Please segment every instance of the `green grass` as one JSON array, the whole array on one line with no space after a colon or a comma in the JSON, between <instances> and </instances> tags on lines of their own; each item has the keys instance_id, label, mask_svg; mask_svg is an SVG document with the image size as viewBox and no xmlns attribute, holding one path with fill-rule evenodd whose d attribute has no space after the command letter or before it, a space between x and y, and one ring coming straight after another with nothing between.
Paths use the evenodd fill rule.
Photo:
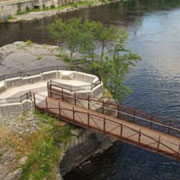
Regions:
<instances>
[{"instance_id":1,"label":"green grass","mask_svg":"<svg viewBox=\"0 0 180 180\"><path fill-rule=\"evenodd\" d=\"M31 46L33 44L31 40L29 38L27 41L26 39L25 45L27 46Z\"/></svg>"},{"instance_id":2,"label":"green grass","mask_svg":"<svg viewBox=\"0 0 180 180\"><path fill-rule=\"evenodd\" d=\"M11 15L8 15L7 19L10 20L10 19L14 19L15 18Z\"/></svg>"},{"instance_id":3,"label":"green grass","mask_svg":"<svg viewBox=\"0 0 180 180\"><path fill-rule=\"evenodd\" d=\"M39 180L48 179L52 180L55 179L55 174L54 170L57 168L61 157L61 153L60 144L64 143L65 144L69 142L72 138L71 129L72 127L69 125L63 126L65 127L60 126L59 122L60 121L56 119L51 117L46 114L42 114L38 112L35 112L35 114L42 122L44 124L42 128L39 132L36 142L33 147L34 147L31 154L29 155L27 163L23 166L23 171L22 176L19 180Z\"/></svg>"},{"instance_id":4,"label":"green grass","mask_svg":"<svg viewBox=\"0 0 180 180\"><path fill-rule=\"evenodd\" d=\"M42 58L42 56L40 55L37 56L37 61L40 61Z\"/></svg>"}]
</instances>

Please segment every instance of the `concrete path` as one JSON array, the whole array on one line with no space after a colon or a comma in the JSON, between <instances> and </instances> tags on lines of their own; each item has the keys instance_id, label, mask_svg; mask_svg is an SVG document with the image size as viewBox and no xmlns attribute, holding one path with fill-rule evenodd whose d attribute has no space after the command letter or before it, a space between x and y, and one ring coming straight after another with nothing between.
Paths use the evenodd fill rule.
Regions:
<instances>
[{"instance_id":1,"label":"concrete path","mask_svg":"<svg viewBox=\"0 0 180 180\"><path fill-rule=\"evenodd\" d=\"M45 92L43 93L47 92L47 82L40 82L38 83L25 85L17 87L10 88L5 91L4 92L0 94L0 99L4 99L13 97L17 97L21 95L26 93L27 92L31 91L37 93L41 93Z\"/></svg>"}]
</instances>

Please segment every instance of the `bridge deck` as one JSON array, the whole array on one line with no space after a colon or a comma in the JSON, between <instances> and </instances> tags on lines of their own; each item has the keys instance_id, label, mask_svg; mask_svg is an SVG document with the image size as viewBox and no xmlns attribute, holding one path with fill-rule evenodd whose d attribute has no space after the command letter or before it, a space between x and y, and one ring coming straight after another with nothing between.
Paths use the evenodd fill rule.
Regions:
<instances>
[{"instance_id":1,"label":"bridge deck","mask_svg":"<svg viewBox=\"0 0 180 180\"><path fill-rule=\"evenodd\" d=\"M127 121L122 119L117 118L107 115L78 106L69 103L64 101L48 97L42 101L36 104L36 108L49 113L52 115L57 116L63 120L82 127L91 129L102 132L106 134L117 138L123 141L149 150L175 159L180 160L180 138L169 135L162 132L147 128Z\"/></svg>"}]
</instances>

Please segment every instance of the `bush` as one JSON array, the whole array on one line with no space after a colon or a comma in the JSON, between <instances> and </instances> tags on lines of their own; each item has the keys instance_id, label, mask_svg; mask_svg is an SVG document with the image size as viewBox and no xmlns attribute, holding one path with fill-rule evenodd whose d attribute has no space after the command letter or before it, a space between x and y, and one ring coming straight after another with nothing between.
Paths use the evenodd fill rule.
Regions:
<instances>
[{"instance_id":1,"label":"bush","mask_svg":"<svg viewBox=\"0 0 180 180\"><path fill-rule=\"evenodd\" d=\"M50 8L53 9L56 7L53 5L52 4Z\"/></svg>"},{"instance_id":2,"label":"bush","mask_svg":"<svg viewBox=\"0 0 180 180\"><path fill-rule=\"evenodd\" d=\"M27 46L31 46L32 45L32 41L29 39L27 39L25 43Z\"/></svg>"},{"instance_id":3,"label":"bush","mask_svg":"<svg viewBox=\"0 0 180 180\"><path fill-rule=\"evenodd\" d=\"M77 5L78 4L73 4L73 8L74 6L76 9Z\"/></svg>"},{"instance_id":4,"label":"bush","mask_svg":"<svg viewBox=\"0 0 180 180\"><path fill-rule=\"evenodd\" d=\"M7 19L13 19L15 18L11 15L9 15L8 14Z\"/></svg>"},{"instance_id":5,"label":"bush","mask_svg":"<svg viewBox=\"0 0 180 180\"><path fill-rule=\"evenodd\" d=\"M30 9L27 5L26 10L27 13L28 11L29 13Z\"/></svg>"},{"instance_id":6,"label":"bush","mask_svg":"<svg viewBox=\"0 0 180 180\"><path fill-rule=\"evenodd\" d=\"M102 3L106 3L108 1L106 0L98 0Z\"/></svg>"},{"instance_id":7,"label":"bush","mask_svg":"<svg viewBox=\"0 0 180 180\"><path fill-rule=\"evenodd\" d=\"M23 12L19 10L18 10L16 14L19 15L25 14L25 12Z\"/></svg>"}]
</instances>

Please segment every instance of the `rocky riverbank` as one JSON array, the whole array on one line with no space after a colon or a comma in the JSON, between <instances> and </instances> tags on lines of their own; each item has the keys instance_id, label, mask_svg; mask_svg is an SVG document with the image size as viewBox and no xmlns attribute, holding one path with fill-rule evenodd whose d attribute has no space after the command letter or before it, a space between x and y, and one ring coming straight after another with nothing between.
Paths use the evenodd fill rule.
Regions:
<instances>
[{"instance_id":1,"label":"rocky riverbank","mask_svg":"<svg viewBox=\"0 0 180 180\"><path fill-rule=\"evenodd\" d=\"M32 41L21 42L23 41L19 41L12 44L10 44L6 45L0 48L0 75L8 74L13 73L20 72L41 68L52 66L67 66L59 56L60 53L63 53L59 47L57 46L41 45L30 42Z\"/></svg>"},{"instance_id":2,"label":"rocky riverbank","mask_svg":"<svg viewBox=\"0 0 180 180\"><path fill-rule=\"evenodd\" d=\"M39 163L43 165L45 160L41 157L44 154L39 154L40 152L36 151L35 147L41 146L38 141L46 142L46 135L44 138L44 132L49 133L46 128L51 128L51 131L54 131L51 124L50 125L47 116L42 117L31 112L27 112L26 114L23 114L17 117L0 118L0 180L11 180L24 179L20 176L26 177L30 177L30 172L34 177L41 171L41 167L39 167ZM79 128L71 128L68 134L66 130L67 125L65 123L54 120L56 129L60 127L59 136L55 135L59 143L52 147L59 151L57 159L59 159L58 163L55 161L51 168L54 167L49 173L53 173L52 177L56 179L52 180L57 180L61 179L61 175L63 176L67 174L67 173L81 164L89 158L97 153L101 152L113 145L113 140L104 135L87 130ZM47 161L52 161L55 159L51 157ZM54 138L50 136L54 134L49 134L49 139ZM40 179L45 176L44 174L41 174ZM32 162L32 156L36 160ZM32 170L34 166L36 166L36 169ZM58 165L60 162L60 170ZM29 166L30 162L32 163L30 167ZM46 145L45 148L48 153ZM47 176L49 176L48 172Z\"/></svg>"}]
</instances>

